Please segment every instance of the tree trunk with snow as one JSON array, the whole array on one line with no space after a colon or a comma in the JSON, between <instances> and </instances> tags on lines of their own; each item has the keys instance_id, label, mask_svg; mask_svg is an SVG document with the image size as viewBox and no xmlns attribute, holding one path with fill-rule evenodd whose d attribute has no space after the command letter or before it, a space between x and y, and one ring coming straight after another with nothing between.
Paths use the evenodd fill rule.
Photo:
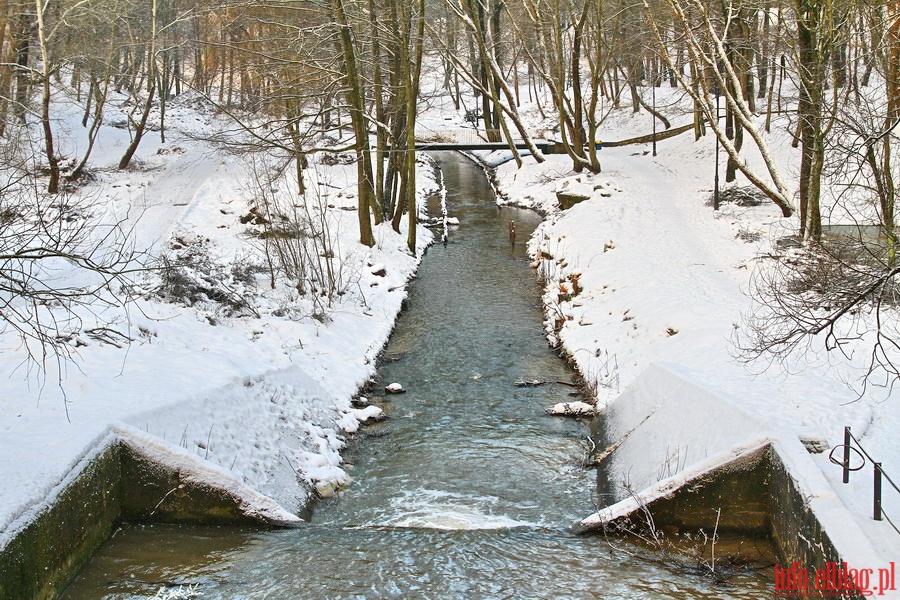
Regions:
<instances>
[{"instance_id":1,"label":"tree trunk with snow","mask_svg":"<svg viewBox=\"0 0 900 600\"><path fill-rule=\"evenodd\" d=\"M358 204L357 209L360 243L370 247L374 245L371 216L371 207L375 204L374 190L365 101L361 77L357 67L356 51L351 30L342 0L331 0L331 9L338 35L337 45L343 59L346 87L345 95L348 103L350 116L355 138L355 146L357 159L357 178Z\"/></svg>"},{"instance_id":2,"label":"tree trunk with snow","mask_svg":"<svg viewBox=\"0 0 900 600\"><path fill-rule=\"evenodd\" d=\"M688 81L683 73L676 71L676 75L684 88L704 114L708 123L728 155L735 161L737 169L756 187L775 203L785 217L793 215L794 209L790 194L778 167L756 122L756 116L748 107L740 78L730 58L721 35L717 31L705 4L698 0L667 0L666 4L670 9L672 17L678 25L689 59L698 66L699 81ZM763 161L768 180L749 167L718 121L718 110L704 73L709 73L733 115L757 148ZM645 14L657 42L657 47L670 69L675 69L675 64L657 21L658 15L651 9L648 0L644 0ZM688 17L687 6L691 10Z\"/></svg>"}]
</instances>

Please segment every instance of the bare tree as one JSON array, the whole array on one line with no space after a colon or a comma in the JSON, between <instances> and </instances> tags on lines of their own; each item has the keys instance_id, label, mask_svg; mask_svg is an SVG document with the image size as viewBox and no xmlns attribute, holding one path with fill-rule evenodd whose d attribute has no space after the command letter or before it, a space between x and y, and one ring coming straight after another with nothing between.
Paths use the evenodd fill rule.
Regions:
<instances>
[{"instance_id":1,"label":"bare tree","mask_svg":"<svg viewBox=\"0 0 900 600\"><path fill-rule=\"evenodd\" d=\"M366 116L365 94L362 77L357 61L358 50L344 5L344 0L331 0L331 8L337 35L337 44L343 59L342 63L346 88L344 94L348 104L354 135L358 169L358 206L357 211L361 244L369 246L374 245L371 214L377 200L375 196L374 177L371 162L368 122Z\"/></svg>"},{"instance_id":2,"label":"bare tree","mask_svg":"<svg viewBox=\"0 0 900 600\"><path fill-rule=\"evenodd\" d=\"M602 3L586 0L580 4L550 0L530 0L525 2L525 13L531 22L538 44L534 52L524 46L533 64L550 90L558 118L558 126L562 145L572 160L574 170L579 171L587 168L593 172L600 172L600 166L595 145L598 123L596 115L602 73L606 66L602 57L601 33L603 26ZM587 98L583 90L582 73L583 51L587 48L589 70ZM538 48L541 55L536 56Z\"/></svg>"},{"instance_id":3,"label":"bare tree","mask_svg":"<svg viewBox=\"0 0 900 600\"><path fill-rule=\"evenodd\" d=\"M7 154L0 189L0 328L17 333L30 363L45 372L50 360L62 361L71 358L82 334L106 329L109 325L103 313L107 308L124 306L130 301L129 286L133 274L145 270L141 254L134 250L122 222L103 222L92 212L91 197L76 197L63 192L52 194L42 191L37 180L31 176L27 161Z\"/></svg>"},{"instance_id":4,"label":"bare tree","mask_svg":"<svg viewBox=\"0 0 900 600\"><path fill-rule=\"evenodd\" d=\"M677 67L659 22L661 17L651 8L648 0L644 0L645 14L654 32L661 55L683 87L692 97L730 158L745 177L777 205L785 216L790 216L794 210L792 196L756 122L755 114L747 102L742 78L726 46L727 30L739 16L730 2L724 3L724 14L716 18L710 10L710 6L697 0L666 0L670 16L674 21L687 50L687 54L696 67L697 80L691 82ZM768 180L750 168L740 154L740 150L719 122L718 111L711 84L716 92L722 95L736 122L748 133L764 162Z\"/></svg>"},{"instance_id":5,"label":"bare tree","mask_svg":"<svg viewBox=\"0 0 900 600\"><path fill-rule=\"evenodd\" d=\"M795 249L777 249L755 275L750 292L755 305L746 315L737 342L741 357L748 361L769 360L786 366L808 353L821 351L848 358L865 356L862 390L873 384L891 388L900 378L900 332L896 318L900 296L896 225L894 212L897 169L891 156L900 138L897 130L900 117L896 80L897 37L892 34L892 22L884 6L859 3L811 3L799 0L793 4L794 14L786 26L798 36L793 42L793 60L786 62L798 88L797 119L797 144L802 144L800 174L800 234L807 243ZM854 22L868 23L867 36L848 35ZM823 226L823 209L840 225ZM860 67L868 71L855 83ZM868 79L879 80L880 85L867 86Z\"/></svg>"},{"instance_id":6,"label":"bare tree","mask_svg":"<svg viewBox=\"0 0 900 600\"><path fill-rule=\"evenodd\" d=\"M86 170L104 119L106 105L112 83L115 66L115 59L122 41L119 34L118 19L109 19L106 11L90 10L83 17L77 25L77 35L72 35L70 41L65 50L73 63L72 67L76 98L81 98L82 88L80 79L86 74L89 81L84 103L82 126L87 128L87 146L78 164L67 174L66 179L72 181L79 179ZM107 40L105 44L96 47L84 44L84 35ZM118 0L113 0L111 5L105 6L116 15L120 5Z\"/></svg>"},{"instance_id":7,"label":"bare tree","mask_svg":"<svg viewBox=\"0 0 900 600\"><path fill-rule=\"evenodd\" d=\"M118 165L119 169L126 169L129 165L142 140L152 108L157 87L158 74L157 69L157 52L159 21L158 16L158 0L151 0L149 20L149 32L146 41L146 55L144 59L147 65L146 78L147 83L146 96L139 119L135 121L129 114L129 124L133 127L132 138ZM139 99L140 86L134 86L133 91L135 100Z\"/></svg>"},{"instance_id":8,"label":"bare tree","mask_svg":"<svg viewBox=\"0 0 900 600\"><path fill-rule=\"evenodd\" d=\"M825 140L832 123L829 113L833 113L827 94L828 86L837 94L836 79L830 70L833 65L833 57L841 29L848 27L843 15L835 2L819 2L812 0L795 0L794 10L797 29L796 68L800 96L798 106L801 153L799 185L800 232L803 237L818 241L822 236L821 198L822 194L822 177L825 159Z\"/></svg>"},{"instance_id":9,"label":"bare tree","mask_svg":"<svg viewBox=\"0 0 900 600\"><path fill-rule=\"evenodd\" d=\"M448 57L455 63L457 70L482 97L490 99L492 122L499 128L508 144L518 165L522 164L520 156L516 149L505 116L510 119L521 139L537 163L545 160L542 154L535 145L516 108L515 93L505 78L505 74L497 58L499 27L486 21L486 15L493 15L492 22L500 18L496 11L502 8L502 3L495 2L489 6L481 0L446 0L446 5L469 32L475 42L473 50L478 58L477 65L477 72L463 60L452 53L448 53ZM430 31L435 34L433 27Z\"/></svg>"}]
</instances>

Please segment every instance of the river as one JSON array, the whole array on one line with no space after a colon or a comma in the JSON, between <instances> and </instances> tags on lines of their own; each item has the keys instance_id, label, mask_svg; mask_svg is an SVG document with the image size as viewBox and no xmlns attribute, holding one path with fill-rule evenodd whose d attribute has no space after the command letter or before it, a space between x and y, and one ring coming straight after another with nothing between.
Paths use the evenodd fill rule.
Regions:
<instances>
[{"instance_id":1,"label":"river","mask_svg":"<svg viewBox=\"0 0 900 600\"><path fill-rule=\"evenodd\" d=\"M408 393L378 398L389 419L365 429L347 452L353 483L337 497L318 503L310 524L290 531L156 525L125 525L98 552L66 592L64 599L152 598L162 587L175 591L191 584L200 598L629 598L760 598L771 593L765 577L751 571L726 578L706 576L701 569L622 540L573 534L572 524L595 510L596 473L582 468L589 423L545 415L544 408L573 398L575 374L548 346L542 332L539 282L530 268L523 243L541 220L532 211L496 207L490 186L479 167L456 153L439 153L451 214L461 220L447 242L431 246L409 291L409 306L399 319L380 368L376 388L399 381ZM509 242L508 221L515 221L519 244ZM542 381L543 385L517 386L521 381Z\"/></svg>"}]
</instances>

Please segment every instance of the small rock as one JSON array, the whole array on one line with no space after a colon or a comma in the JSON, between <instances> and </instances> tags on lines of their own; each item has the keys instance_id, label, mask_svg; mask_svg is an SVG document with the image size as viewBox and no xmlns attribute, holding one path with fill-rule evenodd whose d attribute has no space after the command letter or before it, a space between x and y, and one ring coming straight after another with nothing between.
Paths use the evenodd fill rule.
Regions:
<instances>
[{"instance_id":1,"label":"small rock","mask_svg":"<svg viewBox=\"0 0 900 600\"><path fill-rule=\"evenodd\" d=\"M336 483L332 482L318 482L315 486L317 495L321 498L329 498L335 495L336 492L339 487Z\"/></svg>"},{"instance_id":2,"label":"small rock","mask_svg":"<svg viewBox=\"0 0 900 600\"><path fill-rule=\"evenodd\" d=\"M385 388L386 393L395 394L405 393L405 390L400 383L394 383L389 384Z\"/></svg>"},{"instance_id":3,"label":"small rock","mask_svg":"<svg viewBox=\"0 0 900 600\"><path fill-rule=\"evenodd\" d=\"M358 421L364 423L374 421L379 421L387 418L382 409L376 406L368 406L368 407L356 410L355 415Z\"/></svg>"},{"instance_id":4,"label":"small rock","mask_svg":"<svg viewBox=\"0 0 900 600\"><path fill-rule=\"evenodd\" d=\"M382 264L375 264L370 268L370 272L375 276L384 277L386 276L386 267Z\"/></svg>"},{"instance_id":5,"label":"small rock","mask_svg":"<svg viewBox=\"0 0 900 600\"><path fill-rule=\"evenodd\" d=\"M801 437L800 440L808 452L812 454L819 454L830 448L829 443L823 439L808 437Z\"/></svg>"},{"instance_id":6,"label":"small rock","mask_svg":"<svg viewBox=\"0 0 900 600\"><path fill-rule=\"evenodd\" d=\"M571 208L576 204L590 199L591 195L588 193L580 193L573 191L558 191L556 194L558 202L563 210Z\"/></svg>"},{"instance_id":7,"label":"small rock","mask_svg":"<svg viewBox=\"0 0 900 600\"><path fill-rule=\"evenodd\" d=\"M593 416L595 413L595 407L587 403L579 401L571 402L559 403L547 410L547 413L552 415L571 416Z\"/></svg>"}]
</instances>

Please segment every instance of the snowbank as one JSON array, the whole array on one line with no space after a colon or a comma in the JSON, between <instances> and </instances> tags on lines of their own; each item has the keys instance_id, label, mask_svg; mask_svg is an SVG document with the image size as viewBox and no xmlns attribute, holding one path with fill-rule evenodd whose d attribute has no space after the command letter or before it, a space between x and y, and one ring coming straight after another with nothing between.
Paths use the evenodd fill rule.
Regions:
<instances>
[{"instance_id":1,"label":"snowbank","mask_svg":"<svg viewBox=\"0 0 900 600\"><path fill-rule=\"evenodd\" d=\"M603 439L609 441L609 448L598 448L597 456L604 469L611 473L611 504L630 499L634 493L653 488L665 480L671 483L673 476L684 481L717 465L723 464L767 442L772 430L765 421L752 417L738 407L735 399L713 391L692 380L688 372L674 364L656 363L647 368L630 387L603 409L600 419Z\"/></svg>"}]
</instances>

